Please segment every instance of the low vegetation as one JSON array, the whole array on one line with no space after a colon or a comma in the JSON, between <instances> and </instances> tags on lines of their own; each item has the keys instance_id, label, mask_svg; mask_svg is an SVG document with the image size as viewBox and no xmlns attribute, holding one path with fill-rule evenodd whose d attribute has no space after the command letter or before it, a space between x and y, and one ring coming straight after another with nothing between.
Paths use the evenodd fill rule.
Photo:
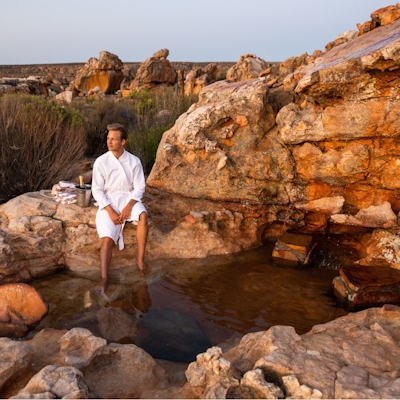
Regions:
<instances>
[{"instance_id":1,"label":"low vegetation","mask_svg":"<svg viewBox=\"0 0 400 400\"><path fill-rule=\"evenodd\" d=\"M178 98L172 88L169 88L159 92L153 93L147 91L133 93L127 101L131 101L135 116L134 123L128 126L128 130L129 134L126 149L141 158L146 175L150 172L155 160L158 146L164 132L170 129L180 115L187 111L190 106L197 101L197 96Z\"/></svg>"},{"instance_id":2,"label":"low vegetation","mask_svg":"<svg viewBox=\"0 0 400 400\"><path fill-rule=\"evenodd\" d=\"M4 202L20 194L51 187L55 183L70 176L77 161L82 160L87 144L85 136L86 120L79 113L69 111L52 101L48 101L36 96L16 95L7 95L0 98L0 202Z\"/></svg>"},{"instance_id":3,"label":"low vegetation","mask_svg":"<svg viewBox=\"0 0 400 400\"><path fill-rule=\"evenodd\" d=\"M37 96L15 95L0 96L0 139L2 144L0 151L0 203L27 192L50 188L60 180L69 180L75 177L85 158L94 158L107 151L106 143L107 125L116 121L126 126L129 134L126 149L141 158L146 175L150 172L155 160L158 145L164 132L172 127L178 117L197 101L196 97L179 98L171 87L158 91L144 91L131 94L128 98L116 100L112 98L102 99L75 99L71 104L63 106Z\"/></svg>"}]
</instances>

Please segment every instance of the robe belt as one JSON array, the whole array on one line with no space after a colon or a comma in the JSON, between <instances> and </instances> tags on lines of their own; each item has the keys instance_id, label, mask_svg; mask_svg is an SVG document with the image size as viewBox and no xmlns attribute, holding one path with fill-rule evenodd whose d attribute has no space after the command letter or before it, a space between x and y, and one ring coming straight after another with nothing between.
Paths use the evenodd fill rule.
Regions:
<instances>
[{"instance_id":1,"label":"robe belt","mask_svg":"<svg viewBox=\"0 0 400 400\"><path fill-rule=\"evenodd\" d=\"M130 192L126 190L124 191L110 190L106 189L108 190L105 190L106 195L108 193L126 194L129 194Z\"/></svg>"}]
</instances>

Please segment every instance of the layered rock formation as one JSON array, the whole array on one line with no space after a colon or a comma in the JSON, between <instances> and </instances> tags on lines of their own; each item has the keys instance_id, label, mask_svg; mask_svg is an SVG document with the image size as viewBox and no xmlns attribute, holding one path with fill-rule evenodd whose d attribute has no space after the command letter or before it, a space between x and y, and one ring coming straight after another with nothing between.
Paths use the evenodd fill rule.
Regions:
<instances>
[{"instance_id":1,"label":"layered rock formation","mask_svg":"<svg viewBox=\"0 0 400 400\"><path fill-rule=\"evenodd\" d=\"M344 200L344 209L354 212L354 218L335 216L334 223L399 228L395 213L400 211L397 180L398 170L397 150L400 127L397 116L399 112L398 92L400 64L398 56L400 19L335 47L312 60L303 57L281 65L281 71L285 71L284 88L287 93L295 93L293 100L276 111L278 104L270 97L269 86L263 78L232 83L220 82L207 86L200 94L199 102L178 119L174 127L164 134L157 155L157 160L148 180L148 186L189 198L223 202L231 213L240 211L247 218L245 210L251 204L254 208L251 223L259 227L278 220L288 227L297 227L304 218L298 205L324 198L341 196ZM370 207L383 207L388 207L372 225ZM254 232L260 235L261 228ZM381 218L389 213L391 217Z\"/></svg>"},{"instance_id":2,"label":"layered rock formation","mask_svg":"<svg viewBox=\"0 0 400 400\"><path fill-rule=\"evenodd\" d=\"M50 198L42 196L38 191L22 195L0 206L0 279L0 283L24 282L57 272L65 268L75 271L98 271L98 262L100 241L95 227L96 206L82 208L74 204L59 204ZM150 224L148 244L146 250L148 260L168 258L201 258L216 254L226 254L257 245L256 233L257 227L244 221L245 217L239 212L234 214L226 209L222 204L200 201L187 202L178 197L166 194L162 196L162 203L159 194L146 193L144 200L149 212ZM136 259L137 246L136 237L136 227L128 223L124 230L125 247L123 251L113 250L112 268L121 268L132 266L132 260ZM243 232L249 232L249 237L243 237ZM192 208L204 210L196 213ZM165 204L169 204L168 213L165 208Z\"/></svg>"}]
</instances>

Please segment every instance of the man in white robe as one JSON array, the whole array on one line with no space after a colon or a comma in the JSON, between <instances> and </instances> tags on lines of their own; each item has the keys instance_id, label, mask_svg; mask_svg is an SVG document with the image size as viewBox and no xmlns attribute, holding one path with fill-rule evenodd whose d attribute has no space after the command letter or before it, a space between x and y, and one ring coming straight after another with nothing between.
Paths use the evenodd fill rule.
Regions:
<instances>
[{"instance_id":1,"label":"man in white robe","mask_svg":"<svg viewBox=\"0 0 400 400\"><path fill-rule=\"evenodd\" d=\"M142 275L146 275L146 266L144 258L148 232L148 222L146 209L141 201L145 188L145 180L142 165L139 158L126 151L124 147L127 137L127 132L124 126L120 124L112 124L107 126L108 131L107 142L108 152L97 158L93 166L92 193L99 206L96 216L96 225L99 236L102 240L100 255L101 280L93 290L97 293L105 293L108 281L108 271L111 261L113 245L118 243L120 251L124 248L123 233L125 222L132 222L137 224L137 238L138 250L137 261L139 269Z\"/></svg>"}]
</instances>

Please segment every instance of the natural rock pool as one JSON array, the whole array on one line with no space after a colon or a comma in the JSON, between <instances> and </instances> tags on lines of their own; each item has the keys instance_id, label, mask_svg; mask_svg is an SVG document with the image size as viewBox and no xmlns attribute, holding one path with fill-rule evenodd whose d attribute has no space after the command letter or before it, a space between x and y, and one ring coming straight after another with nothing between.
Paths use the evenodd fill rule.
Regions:
<instances>
[{"instance_id":1,"label":"natural rock pool","mask_svg":"<svg viewBox=\"0 0 400 400\"><path fill-rule=\"evenodd\" d=\"M292 325L298 334L307 333L313 325L325 323L348 313L337 302L332 289L332 279L338 275L337 266L343 261L338 258L346 256L341 252L335 255L330 248L320 248L310 266L299 266L271 260L272 242L257 249L240 253L203 259L160 260L151 264L153 272L144 279L140 279L135 268L110 270L111 282L105 297L97 296L90 291L98 277L92 273L77 275L65 272L35 281L31 284L44 296L50 307L49 313L29 336L44 328L67 329L83 327L112 342L134 343L143 348L155 358L184 362L194 361L196 355L213 345L228 346L246 333L265 330L274 325Z\"/></svg>"}]
</instances>

